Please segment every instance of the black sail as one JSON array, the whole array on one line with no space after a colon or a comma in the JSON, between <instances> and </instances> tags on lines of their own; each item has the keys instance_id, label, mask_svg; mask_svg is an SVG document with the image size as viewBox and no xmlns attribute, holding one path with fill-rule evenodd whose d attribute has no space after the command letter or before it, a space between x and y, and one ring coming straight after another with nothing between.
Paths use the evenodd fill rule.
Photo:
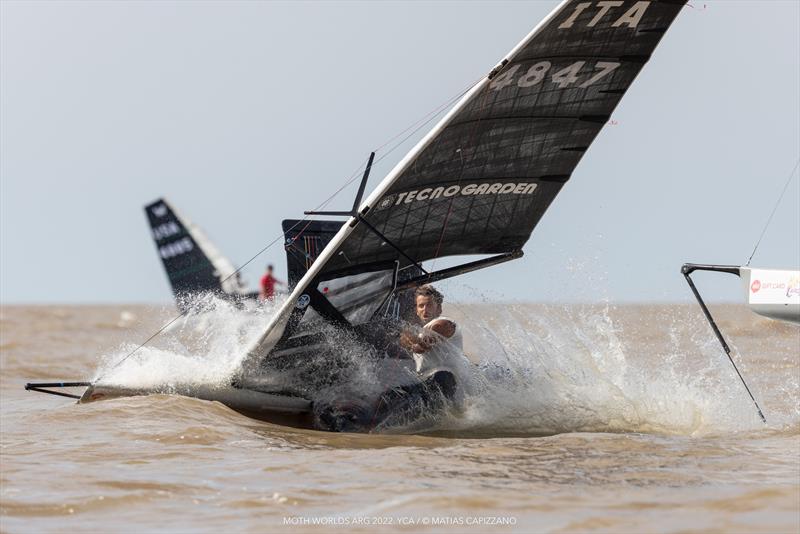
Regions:
<instances>
[{"instance_id":1,"label":"black sail","mask_svg":"<svg viewBox=\"0 0 800 534\"><path fill-rule=\"evenodd\" d=\"M590 1L567 0L561 4L453 107L444 119L403 158L324 249L251 350L251 356L263 355L291 335L308 307L337 323L351 320L325 298L326 281L355 276L368 272L379 273L391 264L403 267L443 256L489 254L518 257L532 231L563 186L684 5L685 0L612 0ZM404 272L419 273L418 266ZM404 283L402 276L392 284Z\"/></svg>"},{"instance_id":2,"label":"black sail","mask_svg":"<svg viewBox=\"0 0 800 534\"><path fill-rule=\"evenodd\" d=\"M323 269L330 272L350 265L354 258L363 263L397 259L403 264L449 255L506 253L522 248L539 220L567 180L679 12L684 2L666 1L617 1L581 2L576 0L565 3L531 40L518 49L424 149L362 217L383 236L363 224L358 225Z\"/></svg>"},{"instance_id":3,"label":"black sail","mask_svg":"<svg viewBox=\"0 0 800 534\"><path fill-rule=\"evenodd\" d=\"M162 198L145 206L145 211L156 247L163 264L176 298L176 302L181 311L189 310L187 297L193 294L204 292L233 293L232 288L223 286L222 281L236 270L231 263L220 254L200 230L179 213L167 200Z\"/></svg>"}]
</instances>

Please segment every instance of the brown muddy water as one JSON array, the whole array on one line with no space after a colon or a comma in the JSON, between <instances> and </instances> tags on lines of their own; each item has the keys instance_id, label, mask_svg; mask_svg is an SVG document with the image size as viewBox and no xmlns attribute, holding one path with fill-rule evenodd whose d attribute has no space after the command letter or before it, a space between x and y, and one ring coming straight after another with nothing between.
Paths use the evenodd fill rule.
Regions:
<instances>
[{"instance_id":1,"label":"brown muddy water","mask_svg":"<svg viewBox=\"0 0 800 534\"><path fill-rule=\"evenodd\" d=\"M734 347L734 355L769 421L762 425L748 397L695 305L569 306L470 304L444 310L466 325L465 346L480 384L463 417L443 422L437 435L344 435L292 429L252 420L215 403L168 395L111 400L87 405L23 390L25 381L105 379L132 386L187 378L223 382L235 367L242 348L264 319L262 315L222 309L200 327L184 325L114 368L114 364L175 313L169 308L134 306L5 306L0 310L1 350L0 531L5 532L350 532L800 532L800 329L760 318L736 306L716 306L720 326Z\"/></svg>"}]
</instances>

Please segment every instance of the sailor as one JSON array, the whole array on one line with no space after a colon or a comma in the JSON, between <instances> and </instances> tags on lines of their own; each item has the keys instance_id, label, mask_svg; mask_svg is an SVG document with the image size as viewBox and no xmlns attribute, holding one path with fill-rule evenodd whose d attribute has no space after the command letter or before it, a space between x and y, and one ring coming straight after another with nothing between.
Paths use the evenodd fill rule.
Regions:
<instances>
[{"instance_id":1,"label":"sailor","mask_svg":"<svg viewBox=\"0 0 800 534\"><path fill-rule=\"evenodd\" d=\"M260 286L259 299L261 302L274 299L275 285L284 285L284 283L273 276L273 264L268 264L266 272L260 281Z\"/></svg>"},{"instance_id":2,"label":"sailor","mask_svg":"<svg viewBox=\"0 0 800 534\"><path fill-rule=\"evenodd\" d=\"M406 330L402 332L400 342L403 347L412 352L418 373L423 373L428 369L440 365L454 350L463 355L463 337L460 329L455 321L441 315L442 311L443 295L430 285L424 285L416 289L414 299L416 320L422 331Z\"/></svg>"}]
</instances>

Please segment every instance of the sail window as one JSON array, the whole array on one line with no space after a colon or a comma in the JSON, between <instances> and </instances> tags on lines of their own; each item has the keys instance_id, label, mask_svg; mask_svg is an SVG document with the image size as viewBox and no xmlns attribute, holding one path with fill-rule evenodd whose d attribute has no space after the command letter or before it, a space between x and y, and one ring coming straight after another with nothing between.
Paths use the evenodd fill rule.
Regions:
<instances>
[{"instance_id":1,"label":"sail window","mask_svg":"<svg viewBox=\"0 0 800 534\"><path fill-rule=\"evenodd\" d=\"M334 307L353 325L361 324L368 321L384 302L394 287L395 269L372 272L360 273L322 281L317 288L320 293L327 298Z\"/></svg>"},{"instance_id":2,"label":"sail window","mask_svg":"<svg viewBox=\"0 0 800 534\"><path fill-rule=\"evenodd\" d=\"M317 294L324 298L350 325L358 325L368 322L387 300L396 285L396 264L392 264L392 268L373 271L359 272L338 276L318 282L316 286ZM315 309L320 303L312 298L312 303L306 310L302 319L294 330L292 338L304 335L318 330L325 321L326 309Z\"/></svg>"}]
</instances>

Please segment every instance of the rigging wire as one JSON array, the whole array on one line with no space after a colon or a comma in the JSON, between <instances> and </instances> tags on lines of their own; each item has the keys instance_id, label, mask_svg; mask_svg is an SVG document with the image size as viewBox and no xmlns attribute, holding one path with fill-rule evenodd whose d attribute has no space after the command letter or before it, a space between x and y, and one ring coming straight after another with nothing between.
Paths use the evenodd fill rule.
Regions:
<instances>
[{"instance_id":1,"label":"rigging wire","mask_svg":"<svg viewBox=\"0 0 800 534\"><path fill-rule=\"evenodd\" d=\"M792 180L800 164L800 158L798 158L797 162L789 175L781 193L776 202L757 241L753 250L745 265L745 266L749 266L771 222L773 217L777 210Z\"/></svg>"},{"instance_id":2,"label":"rigging wire","mask_svg":"<svg viewBox=\"0 0 800 534\"><path fill-rule=\"evenodd\" d=\"M373 151L377 152L410 130L408 134L373 162L373 166L393 152L443 111L464 95L484 77L482 76L456 95L450 98L392 137ZM189 310L185 310L166 323L143 342L109 368L105 373L101 373L94 381L98 381L108 372L116 368L163 332L176 321L187 315ZM364 166L359 166L345 183L341 186L326 199L311 211L318 211L322 209L340 193L355 181L361 173ZM219 283L222 284L240 273L243 269L280 240L286 235L282 233L260 250L232 273ZM296 235L295 240L309 227L312 221L306 216L293 225L288 231L289 233L304 222L308 221L301 231Z\"/></svg>"},{"instance_id":3,"label":"rigging wire","mask_svg":"<svg viewBox=\"0 0 800 534\"><path fill-rule=\"evenodd\" d=\"M481 76L470 83L461 91L435 108L382 144L373 151L377 152L394 140L413 128L420 122L420 126L417 126L411 134L416 133L422 125L426 124L442 111L454 103L464 95L486 76ZM405 137L400 143L401 144L409 138ZM397 145L390 150L385 154L389 153L397 147Z\"/></svg>"}]
</instances>

